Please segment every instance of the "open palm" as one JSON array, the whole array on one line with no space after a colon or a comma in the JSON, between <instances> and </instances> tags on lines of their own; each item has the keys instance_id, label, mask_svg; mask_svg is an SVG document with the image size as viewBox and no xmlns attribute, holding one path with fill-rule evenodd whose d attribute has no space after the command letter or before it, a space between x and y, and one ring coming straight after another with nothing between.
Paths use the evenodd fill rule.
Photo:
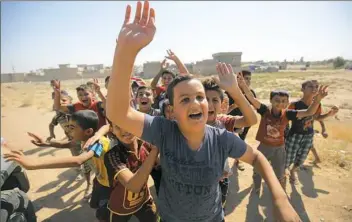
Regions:
<instances>
[{"instance_id":1,"label":"open palm","mask_svg":"<svg viewBox=\"0 0 352 222\"><path fill-rule=\"evenodd\" d=\"M118 38L117 43L119 47L128 47L133 50L137 52L149 44L153 39L156 31L155 22L155 13L154 9L149 7L149 2L145 1L143 6L141 2L138 2L137 5L135 16L133 23L130 22L131 8L129 4L126 9L125 19Z\"/></svg>"}]
</instances>

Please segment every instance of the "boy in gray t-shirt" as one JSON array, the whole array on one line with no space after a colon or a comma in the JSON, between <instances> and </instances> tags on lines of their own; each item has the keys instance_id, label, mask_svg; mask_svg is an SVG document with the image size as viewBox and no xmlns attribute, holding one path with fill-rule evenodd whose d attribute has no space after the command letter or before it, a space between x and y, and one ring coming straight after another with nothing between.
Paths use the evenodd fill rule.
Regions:
<instances>
[{"instance_id":1,"label":"boy in gray t-shirt","mask_svg":"<svg viewBox=\"0 0 352 222\"><path fill-rule=\"evenodd\" d=\"M160 117L153 117L145 114L143 134L141 138L146 141L150 142L159 148L160 156L160 163L163 170L158 198L157 205L161 218L166 221L220 221L224 218L221 202L221 195L218 182L223 174L224 165L227 157L240 158L246 151L246 145L242 140L225 129L219 129L207 125L205 129L205 133L203 142L198 150L193 150L188 146L186 138L182 135L176 122Z\"/></svg>"},{"instance_id":2,"label":"boy in gray t-shirt","mask_svg":"<svg viewBox=\"0 0 352 222\"><path fill-rule=\"evenodd\" d=\"M193 222L204 221L219 222L224 220L223 211L221 205L221 195L218 181L222 175L225 161L229 157L238 158L242 161L253 165L264 178L272 195L274 206L274 211L278 221L300 221L299 217L289 202L288 198L276 177L269 163L261 153L247 145L233 133L206 125L208 117L208 104L203 86L200 81L189 76L177 76L169 85L167 91L171 110L176 121L172 121L158 117L152 117L137 111L129 105L130 97L129 82L136 57L140 50L149 44L153 39L156 30L154 9L149 8L149 2L145 1L144 5L138 1L134 22L130 23L131 6L127 7L124 23L118 37L115 52L112 71L108 88L107 115L112 122L132 134L158 147L160 154L160 163L163 171L157 204L162 221L171 222L188 221ZM233 88L235 99L239 106L250 106L238 86L237 77L233 73L231 65L218 64L218 69L222 70L218 80L227 91Z\"/></svg>"}]
</instances>

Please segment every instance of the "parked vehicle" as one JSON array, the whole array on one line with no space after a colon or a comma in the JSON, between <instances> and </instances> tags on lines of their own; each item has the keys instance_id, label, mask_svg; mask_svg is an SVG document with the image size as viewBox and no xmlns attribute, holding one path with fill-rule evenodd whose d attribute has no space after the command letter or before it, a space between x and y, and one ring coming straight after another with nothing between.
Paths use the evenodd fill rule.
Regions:
<instances>
[{"instance_id":1,"label":"parked vehicle","mask_svg":"<svg viewBox=\"0 0 352 222\"><path fill-rule=\"evenodd\" d=\"M7 161L2 157L3 146L5 146L3 138L1 138L1 169L0 178L1 198L0 221L3 222L37 222L34 208L32 203L29 199L26 193L30 190L30 184L28 179L26 173L22 167L16 163L12 161Z\"/></svg>"}]
</instances>

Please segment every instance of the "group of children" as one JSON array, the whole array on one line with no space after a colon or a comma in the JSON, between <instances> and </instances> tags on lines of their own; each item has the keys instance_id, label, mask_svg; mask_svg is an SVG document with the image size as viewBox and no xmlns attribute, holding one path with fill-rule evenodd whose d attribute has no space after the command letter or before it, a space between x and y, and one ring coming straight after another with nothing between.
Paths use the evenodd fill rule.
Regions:
<instances>
[{"instance_id":1,"label":"group of children","mask_svg":"<svg viewBox=\"0 0 352 222\"><path fill-rule=\"evenodd\" d=\"M50 125L50 136L46 141L33 133L29 133L35 145L71 149L72 157L50 158L30 158L17 151L5 154L5 158L19 162L24 167L29 170L56 168L79 167L85 176L87 183L85 198L90 200L90 206L96 210L96 216L99 221L128 221L133 214L142 222L167 221L224 221L224 210L232 167L234 161L241 170L240 160L253 166L253 190L259 194L261 185L261 178L265 180L272 196L277 221L300 221L299 217L291 205L285 191L286 183L286 171L290 168L290 182L296 183L296 171L303 163L313 145L313 120L322 120L337 113L338 109L334 106L327 114L321 114L321 101L327 94L327 86L319 86L316 80L305 81L302 85L303 98L297 101L289 104L289 93L282 90L273 90L270 95L270 107L256 99L255 92L250 88L251 74L248 70L235 75L230 64L217 63L218 76L201 81L193 77L177 56L169 49L167 58L174 61L181 73L177 76L167 69L166 60L162 62L161 69L148 87L143 80L131 76L135 59L138 53L152 41L156 30L155 23L155 12L146 0L143 4L138 1L134 22L130 23L131 6L127 6L125 20L117 40L111 76L104 79L108 95L102 95L97 80L78 86L76 90L79 102L74 103L65 91L61 90L60 82L56 80L52 81L54 92L54 108L57 113ZM244 142L249 128L257 123L257 117L253 107L261 117L256 139L260 142L258 149L254 149ZM55 140L54 127L60 124L68 137L63 140ZM147 182L150 174L153 178L157 196L153 200ZM91 186L91 170L95 171L95 177ZM159 78L163 84L158 86Z\"/></svg>"}]
</instances>

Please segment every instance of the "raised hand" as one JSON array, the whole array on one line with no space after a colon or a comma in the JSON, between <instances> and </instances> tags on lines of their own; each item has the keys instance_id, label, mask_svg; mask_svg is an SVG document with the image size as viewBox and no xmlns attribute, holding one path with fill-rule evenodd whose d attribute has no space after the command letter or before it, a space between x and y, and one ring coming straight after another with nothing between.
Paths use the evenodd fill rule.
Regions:
<instances>
[{"instance_id":1,"label":"raised hand","mask_svg":"<svg viewBox=\"0 0 352 222\"><path fill-rule=\"evenodd\" d=\"M61 88L61 84L60 81L55 79L56 80L52 80L52 85L54 90L60 92Z\"/></svg>"},{"instance_id":2,"label":"raised hand","mask_svg":"<svg viewBox=\"0 0 352 222\"><path fill-rule=\"evenodd\" d=\"M100 89L99 80L96 78L94 78L92 82L93 86L94 86L94 90L97 92L101 90Z\"/></svg>"},{"instance_id":3,"label":"raised hand","mask_svg":"<svg viewBox=\"0 0 352 222\"><path fill-rule=\"evenodd\" d=\"M126 9L125 18L124 22L118 37L117 42L118 48L124 48L134 53L138 53L141 49L148 45L153 39L156 31L155 22L155 13L154 9L149 7L149 2L145 0L144 4L137 2L137 6L135 16L133 23L130 22L131 6L127 5Z\"/></svg>"},{"instance_id":4,"label":"raised hand","mask_svg":"<svg viewBox=\"0 0 352 222\"><path fill-rule=\"evenodd\" d=\"M26 169L32 169L33 163L34 161L27 157L20 151L16 150L12 150L12 151L8 153L4 153L4 158L8 161L15 161L19 163L21 165Z\"/></svg>"},{"instance_id":5,"label":"raised hand","mask_svg":"<svg viewBox=\"0 0 352 222\"><path fill-rule=\"evenodd\" d=\"M226 91L228 91L232 89L239 89L238 86L237 77L233 72L232 66L229 64L222 63L218 63L216 66L216 68L218 73L218 77L213 77L213 79L220 87Z\"/></svg>"},{"instance_id":6,"label":"raised hand","mask_svg":"<svg viewBox=\"0 0 352 222\"><path fill-rule=\"evenodd\" d=\"M316 98L319 102L320 101L328 95L328 91L327 90L328 86L326 84L325 86L321 85L319 88L318 92L315 97L315 100Z\"/></svg>"},{"instance_id":7,"label":"raised hand","mask_svg":"<svg viewBox=\"0 0 352 222\"><path fill-rule=\"evenodd\" d=\"M28 135L33 138L31 141L34 145L42 147L45 146L49 146L47 142L45 142L43 138L40 137L35 134L28 132L27 133Z\"/></svg>"},{"instance_id":8,"label":"raised hand","mask_svg":"<svg viewBox=\"0 0 352 222\"><path fill-rule=\"evenodd\" d=\"M169 66L169 62L168 64L166 59L164 59L161 64L161 69L165 69L164 70L168 68Z\"/></svg>"},{"instance_id":9,"label":"raised hand","mask_svg":"<svg viewBox=\"0 0 352 222\"><path fill-rule=\"evenodd\" d=\"M165 56L166 58L174 61L178 58L177 57L174 53L175 52L170 51L172 50L171 49L167 50L167 52L168 56Z\"/></svg>"},{"instance_id":10,"label":"raised hand","mask_svg":"<svg viewBox=\"0 0 352 222\"><path fill-rule=\"evenodd\" d=\"M246 89L244 88L247 87L246 83L243 76L242 72L239 72L237 76L238 87L239 86L242 90Z\"/></svg>"},{"instance_id":11,"label":"raised hand","mask_svg":"<svg viewBox=\"0 0 352 222\"><path fill-rule=\"evenodd\" d=\"M338 113L339 109L337 106L333 106L333 108L332 106L329 112L329 116L333 116Z\"/></svg>"}]
</instances>

